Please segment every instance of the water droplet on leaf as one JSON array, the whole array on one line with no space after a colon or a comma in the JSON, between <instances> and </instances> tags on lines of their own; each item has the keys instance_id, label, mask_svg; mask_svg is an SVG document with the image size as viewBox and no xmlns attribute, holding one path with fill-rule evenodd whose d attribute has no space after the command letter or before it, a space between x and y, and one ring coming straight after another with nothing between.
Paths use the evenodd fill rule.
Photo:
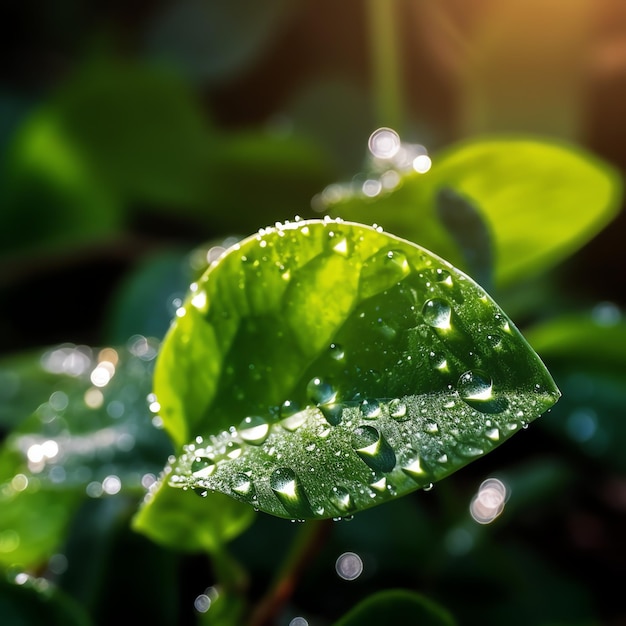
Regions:
<instances>
[{"instance_id":1,"label":"water droplet on leaf","mask_svg":"<svg viewBox=\"0 0 626 626\"><path fill-rule=\"evenodd\" d=\"M269 425L261 416L250 416L243 419L238 428L238 431L241 438L248 443L255 445L260 445L266 440L269 433Z\"/></svg>"},{"instance_id":2,"label":"water droplet on leaf","mask_svg":"<svg viewBox=\"0 0 626 626\"><path fill-rule=\"evenodd\" d=\"M396 463L396 457L392 448L380 432L374 427L365 425L357 428L354 432L352 438L352 445L359 456L372 470L383 472L388 472L392 471Z\"/></svg>"},{"instance_id":3,"label":"water droplet on leaf","mask_svg":"<svg viewBox=\"0 0 626 626\"><path fill-rule=\"evenodd\" d=\"M191 471L195 478L203 479L209 476L213 473L215 469L215 462L207 457L196 457L191 465Z\"/></svg>"},{"instance_id":4,"label":"water droplet on leaf","mask_svg":"<svg viewBox=\"0 0 626 626\"><path fill-rule=\"evenodd\" d=\"M484 373L477 371L468 371L460 376L457 387L460 396L468 405L477 410L484 413L501 413L507 408L508 404L506 399L497 397L494 393L492 379Z\"/></svg>"},{"instance_id":5,"label":"water droplet on leaf","mask_svg":"<svg viewBox=\"0 0 626 626\"><path fill-rule=\"evenodd\" d=\"M374 399L364 399L361 403L359 408L362 416L366 419L375 419L381 415L381 409L380 405L378 401Z\"/></svg>"},{"instance_id":6,"label":"water droplet on leaf","mask_svg":"<svg viewBox=\"0 0 626 626\"><path fill-rule=\"evenodd\" d=\"M406 405L402 400L398 399L392 399L389 403L388 411L391 417L399 421L410 418L407 414L407 409Z\"/></svg>"},{"instance_id":7,"label":"water droplet on leaf","mask_svg":"<svg viewBox=\"0 0 626 626\"><path fill-rule=\"evenodd\" d=\"M313 377L307 385L307 394L311 401L318 405L328 404L333 402L336 398L337 392L330 383L318 377Z\"/></svg>"},{"instance_id":8,"label":"water droplet on leaf","mask_svg":"<svg viewBox=\"0 0 626 626\"><path fill-rule=\"evenodd\" d=\"M446 300L439 298L434 298L425 302L422 309L422 314L426 323L432 327L444 330L447 330L451 328L452 309L450 305Z\"/></svg>"}]
</instances>

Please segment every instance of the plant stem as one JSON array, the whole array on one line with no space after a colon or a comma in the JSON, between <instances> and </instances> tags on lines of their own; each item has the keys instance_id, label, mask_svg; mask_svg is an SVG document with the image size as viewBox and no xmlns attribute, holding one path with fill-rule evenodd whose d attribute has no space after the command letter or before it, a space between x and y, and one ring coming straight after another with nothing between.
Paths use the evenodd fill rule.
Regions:
<instances>
[{"instance_id":1,"label":"plant stem","mask_svg":"<svg viewBox=\"0 0 626 626\"><path fill-rule=\"evenodd\" d=\"M291 597L299 579L308 564L326 541L332 527L332 520L304 522L292 545L290 550L276 578L266 594L257 605L248 622L248 626L268 626L275 623L276 616L282 607Z\"/></svg>"},{"instance_id":2,"label":"plant stem","mask_svg":"<svg viewBox=\"0 0 626 626\"><path fill-rule=\"evenodd\" d=\"M372 80L377 122L380 126L388 126L401 133L405 130L404 125L405 116L404 111L400 65L399 42L397 23L398 4L399 0L367 0L367 10L371 45L372 71L373 75Z\"/></svg>"}]
</instances>

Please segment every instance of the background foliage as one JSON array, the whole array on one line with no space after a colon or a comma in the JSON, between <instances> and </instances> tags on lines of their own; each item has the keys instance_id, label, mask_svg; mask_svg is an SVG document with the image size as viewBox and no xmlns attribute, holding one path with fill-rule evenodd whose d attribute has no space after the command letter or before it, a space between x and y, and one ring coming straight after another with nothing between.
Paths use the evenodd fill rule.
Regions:
<instances>
[{"instance_id":1,"label":"background foliage","mask_svg":"<svg viewBox=\"0 0 626 626\"><path fill-rule=\"evenodd\" d=\"M626 165L624 111L626 71L624 8L618 0L495 3L486 1L397 2L395 21L383 1L148 2L128 5L62 1L3 6L5 57L12 61L0 80L0 564L0 618L3 623L107 624L123 615L158 624L288 623L300 615L312 624L363 623L355 605L377 592L396 589L376 606L396 607L399 617L425 611L435 623L618 625L626 622L624 607L610 585L626 572L626 549L622 530L626 516L625 427L624 219L618 185ZM205 515L203 500L175 490L136 517L138 504L174 449L150 409L151 377L158 346L191 281L229 244L275 221L315 215L327 186L372 175L366 138L378 126L393 126L407 142L425 145L433 159L433 171L366 205L351 192L326 207L334 214L382 226L446 255L483 282L543 358L564 395L555 409L502 447L425 493L419 492L337 523L300 525L266 516L224 497L218 517ZM510 497L501 516L489 526L474 523L467 508L483 479L496 474L508 485ZM447 196L456 214L479 216L477 229L441 225L442 203L427 183L441 176L457 195ZM365 571L353 582L337 578L334 561L347 550L361 555ZM501 141L514 141L509 160L489 160L489 148ZM478 240L491 252L472 258ZM524 157L538 141L546 150Z\"/></svg>"}]
</instances>

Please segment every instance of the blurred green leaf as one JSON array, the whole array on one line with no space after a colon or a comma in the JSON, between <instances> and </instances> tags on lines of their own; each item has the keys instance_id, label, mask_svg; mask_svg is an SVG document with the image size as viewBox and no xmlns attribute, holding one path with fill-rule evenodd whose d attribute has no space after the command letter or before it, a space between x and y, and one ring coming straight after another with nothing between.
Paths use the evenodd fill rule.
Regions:
<instances>
[{"instance_id":1,"label":"blurred green leaf","mask_svg":"<svg viewBox=\"0 0 626 626\"><path fill-rule=\"evenodd\" d=\"M334 626L379 626L384 623L407 624L418 624L422 626L454 626L456 622L448 611L433 601L417 593L399 589L378 592L361 602L349 612L336 622Z\"/></svg>"},{"instance_id":2,"label":"blurred green leaf","mask_svg":"<svg viewBox=\"0 0 626 626\"><path fill-rule=\"evenodd\" d=\"M113 344L121 344L133 335L161 338L165 335L176 308L177 298L182 299L192 278L192 272L187 253L170 250L152 255L145 259L131 272L124 276L110 300L109 310L105 317L106 339Z\"/></svg>"},{"instance_id":3,"label":"blurred green leaf","mask_svg":"<svg viewBox=\"0 0 626 626\"><path fill-rule=\"evenodd\" d=\"M478 547L457 558L449 559L441 579L446 582L439 587L438 599L446 606L454 606L455 615L461 624L510 624L514 626L554 626L558 624L576 626L598 626L601 622L595 618L596 608L586 585L569 572L566 564L546 557L540 547L520 540L508 541L487 537L485 541Z\"/></svg>"},{"instance_id":4,"label":"blurred green leaf","mask_svg":"<svg viewBox=\"0 0 626 626\"><path fill-rule=\"evenodd\" d=\"M133 528L159 543L180 551L213 553L221 551L223 545L245 531L254 521L255 513L252 508L222 494L214 492L199 498L197 493L183 491L169 486L165 475L150 491L133 521Z\"/></svg>"},{"instance_id":5,"label":"blurred green leaf","mask_svg":"<svg viewBox=\"0 0 626 626\"><path fill-rule=\"evenodd\" d=\"M108 60L90 63L60 91L54 102L54 111L58 125L87 163L97 171L112 189L117 190L123 197L161 205L198 206L206 195L207 159L212 146L212 140L208 123L198 101L187 84L173 73L139 64L128 64Z\"/></svg>"},{"instance_id":6,"label":"blurred green leaf","mask_svg":"<svg viewBox=\"0 0 626 626\"><path fill-rule=\"evenodd\" d=\"M333 178L333 171L326 153L312 140L293 134L284 134L263 130L235 132L221 135L211 154L211 182L210 193L207 197L207 206L210 211L211 223L232 234L256 230L259 224L270 223L291 218L296 213L303 215L312 214L310 198Z\"/></svg>"},{"instance_id":7,"label":"blurred green leaf","mask_svg":"<svg viewBox=\"0 0 626 626\"><path fill-rule=\"evenodd\" d=\"M19 574L17 583L9 583L0 576L0 615L5 626L28 626L39 623L44 623L50 626L89 626L92 622L79 606L62 592L43 579L35 579L25 574Z\"/></svg>"},{"instance_id":8,"label":"blurred green leaf","mask_svg":"<svg viewBox=\"0 0 626 626\"><path fill-rule=\"evenodd\" d=\"M440 189L436 196L436 205L437 215L455 241L463 256L464 264L468 269L468 273L489 292L493 281L494 263L491 236L480 213L472 203L451 189L445 187Z\"/></svg>"},{"instance_id":9,"label":"blurred green leaf","mask_svg":"<svg viewBox=\"0 0 626 626\"><path fill-rule=\"evenodd\" d=\"M427 250L367 226L327 220L313 220L265 229L230 249L193 287L165 340L155 371L155 388L165 426L178 446L188 443L174 464L169 484L190 488L219 491L280 517L323 518L347 515L435 482L496 447L523 425L539 416L557 400L559 393L546 370L508 318L476 283Z\"/></svg>"},{"instance_id":10,"label":"blurred green leaf","mask_svg":"<svg viewBox=\"0 0 626 626\"><path fill-rule=\"evenodd\" d=\"M17 359L19 367L28 372L29 384L15 388L6 411L8 423L18 424L6 438L0 450L0 541L5 546L0 551L0 564L7 566L35 567L46 561L65 539L69 522L80 504L89 497L98 498L125 492L138 499L143 493L145 480L158 473L171 449L165 434L152 426L146 399L151 390L152 366L157 349L156 342L137 336L132 338L127 348L97 350L68 344L49 349L42 355L32 355L30 367L24 367L24 356ZM10 372L11 359L3 362L3 372Z\"/></svg>"},{"instance_id":11,"label":"blurred green leaf","mask_svg":"<svg viewBox=\"0 0 626 626\"><path fill-rule=\"evenodd\" d=\"M615 215L619 207L622 184L620 177L608 164L573 146L530 138L494 138L473 140L453 146L432 158L432 169L425 174L405 174L397 187L390 191L383 190L377 197L365 201L361 189L340 193L337 200L330 202L331 214L354 220L381 223L387 228L440 254L463 269L469 269L450 236L436 223L435 208L437 195L442 188L449 188L475 205L493 236L496 284L505 284L545 269L571 254L598 233Z\"/></svg>"},{"instance_id":12,"label":"blurred green leaf","mask_svg":"<svg viewBox=\"0 0 626 626\"><path fill-rule=\"evenodd\" d=\"M626 443L626 424L621 417L626 403L626 323L620 318L614 319L615 309L608 323L598 308L595 316L579 315L558 318L530 329L528 333L531 342L549 366L564 393L564 398L543 422L543 427L555 432L588 456L602 461L620 471L626 471L626 459L623 454Z\"/></svg>"},{"instance_id":13,"label":"blurred green leaf","mask_svg":"<svg viewBox=\"0 0 626 626\"><path fill-rule=\"evenodd\" d=\"M166 210L202 226L210 236L218 229L226 232L255 229L259 224L310 212L310 197L333 178L329 160L314 140L269 130L220 131L211 124L196 93L179 77L167 71L136 63L127 64L114 60L91 61L60 88L55 96L24 121L14 140L3 175L8 201L0 219L0 243L6 251L37 244L65 245L108 235L126 225L130 209Z\"/></svg>"},{"instance_id":14,"label":"blurred green leaf","mask_svg":"<svg viewBox=\"0 0 626 626\"><path fill-rule=\"evenodd\" d=\"M29 117L15 134L9 147L1 176L4 191L3 208L0 214L0 249L3 254L21 249L59 249L64 246L103 237L115 231L122 221L120 198L115 189L110 188L97 170L85 159L82 152L60 127L53 107L44 107Z\"/></svg>"}]
</instances>

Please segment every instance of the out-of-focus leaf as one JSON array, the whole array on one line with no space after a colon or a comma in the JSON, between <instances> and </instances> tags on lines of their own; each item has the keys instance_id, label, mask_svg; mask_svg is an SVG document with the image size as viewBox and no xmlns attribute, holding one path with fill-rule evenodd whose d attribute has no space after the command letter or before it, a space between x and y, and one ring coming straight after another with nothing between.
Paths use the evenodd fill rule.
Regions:
<instances>
[{"instance_id":1,"label":"out-of-focus leaf","mask_svg":"<svg viewBox=\"0 0 626 626\"><path fill-rule=\"evenodd\" d=\"M258 225L287 219L297 213L304 215L311 214L311 197L333 178L333 171L325 152L312 140L293 134L283 134L262 130L221 134L211 153L211 177L210 194L207 199L212 224L233 234L256 229ZM200 207L201 212L208 209Z\"/></svg>"},{"instance_id":2,"label":"out-of-focus leaf","mask_svg":"<svg viewBox=\"0 0 626 626\"><path fill-rule=\"evenodd\" d=\"M16 472L11 481L2 480L0 484L0 568L31 568L46 562L59 548L65 538L72 518L85 495L76 489L66 489L40 488L38 484L32 480L28 481L25 474Z\"/></svg>"},{"instance_id":3,"label":"out-of-focus leaf","mask_svg":"<svg viewBox=\"0 0 626 626\"><path fill-rule=\"evenodd\" d=\"M621 471L626 470L626 459L623 452L626 446L626 422L622 419L623 408L626 404L626 323L620 319L614 319L608 323L597 317L579 315L556 319L528 330L530 339L550 368L564 393L564 398L543 422L543 427L557 433L575 445L583 452L593 458L597 458Z\"/></svg>"},{"instance_id":4,"label":"out-of-focus leaf","mask_svg":"<svg viewBox=\"0 0 626 626\"><path fill-rule=\"evenodd\" d=\"M504 284L540 271L561 260L587 242L613 218L618 210L622 184L618 174L607 164L580 149L558 143L528 138L495 138L473 140L453 146L432 158L432 167L426 174L406 173L394 188L388 191L383 188L377 196L366 202L362 191L340 193L330 204L331 214L354 220L381 223L387 228L440 254L463 269L469 268L442 225L436 225L435 206L437 195L442 188L448 188L468 199L480 211L493 238L496 284Z\"/></svg>"},{"instance_id":5,"label":"out-of-focus leaf","mask_svg":"<svg viewBox=\"0 0 626 626\"><path fill-rule=\"evenodd\" d=\"M84 499L110 496L121 492L137 496L143 493L145 481L157 474L171 449L164 433L152 426L146 399L151 389L153 359L158 345L144 337L133 337L128 348L95 350L67 344L50 349L41 356L32 356L34 362L27 368L30 384L13 392L7 413L10 421L18 426L7 436L0 450L0 544L0 564L7 566L35 567L44 562L64 540L70 519ZM3 362L4 372L10 372L10 359Z\"/></svg>"},{"instance_id":6,"label":"out-of-focus leaf","mask_svg":"<svg viewBox=\"0 0 626 626\"><path fill-rule=\"evenodd\" d=\"M224 544L239 535L251 525L254 520L255 514L252 508L220 493L206 493L206 489L195 496L169 486L166 480L162 478L150 491L133 521L134 529L146 535L154 541L180 551L199 552L218 552Z\"/></svg>"},{"instance_id":7,"label":"out-of-focus leaf","mask_svg":"<svg viewBox=\"0 0 626 626\"><path fill-rule=\"evenodd\" d=\"M558 625L589 626L601 624L596 618L591 594L584 584L568 572L566 564L551 561L543 557L540 547L513 542L488 540L458 557L450 559L441 575L445 583L438 588L438 597L445 606L454 606L455 616L461 624L510 624L514 626L551 626Z\"/></svg>"},{"instance_id":8,"label":"out-of-focus leaf","mask_svg":"<svg viewBox=\"0 0 626 626\"><path fill-rule=\"evenodd\" d=\"M344 516L436 482L497 446L556 402L559 393L547 371L509 319L478 285L450 265L421 247L365 225L313 219L265 229L230 249L193 286L163 345L155 372L155 389L165 426L178 446L188 443L172 466L170 485L219 491L277 516L304 518Z\"/></svg>"},{"instance_id":9,"label":"out-of-focus leaf","mask_svg":"<svg viewBox=\"0 0 626 626\"><path fill-rule=\"evenodd\" d=\"M335 622L335 626L377 626L390 622L396 624L418 624L422 626L454 626L456 622L448 611L433 601L417 593L399 589L377 592L360 603L338 621Z\"/></svg>"},{"instance_id":10,"label":"out-of-focus leaf","mask_svg":"<svg viewBox=\"0 0 626 626\"><path fill-rule=\"evenodd\" d=\"M493 279L493 254L491 236L480 213L472 203L452 190L444 187L440 189L436 197L436 203L437 215L455 241L464 258L464 265L468 268L468 272L485 290L490 291Z\"/></svg>"},{"instance_id":11,"label":"out-of-focus leaf","mask_svg":"<svg viewBox=\"0 0 626 626\"><path fill-rule=\"evenodd\" d=\"M174 251L168 251L145 259L135 270L124 278L111 299L110 309L106 318L106 339L113 344L120 344L133 335L140 335L161 338L165 335L177 306L178 299L182 299L192 278L187 254Z\"/></svg>"},{"instance_id":12,"label":"out-of-focus leaf","mask_svg":"<svg viewBox=\"0 0 626 626\"><path fill-rule=\"evenodd\" d=\"M207 159L212 146L209 125L193 93L184 82L173 74L143 65L106 61L87 65L58 95L54 103L54 112L59 126L85 161L99 173L109 186L125 197L160 205L198 206L206 195Z\"/></svg>"},{"instance_id":13,"label":"out-of-focus leaf","mask_svg":"<svg viewBox=\"0 0 626 626\"><path fill-rule=\"evenodd\" d=\"M3 199L0 214L0 250L4 253L36 246L46 249L57 249L63 246L102 237L114 231L121 224L121 202L116 190L110 188L98 172L83 158L83 154L60 127L54 109L47 106L29 117L15 134L9 147L2 175Z\"/></svg>"},{"instance_id":14,"label":"out-of-focus leaf","mask_svg":"<svg viewBox=\"0 0 626 626\"><path fill-rule=\"evenodd\" d=\"M59 590L43 579L34 579L24 574L19 574L16 583L10 583L0 576L0 615L5 626L28 626L39 623L44 623L50 626L89 626L92 622L79 606Z\"/></svg>"}]
</instances>

